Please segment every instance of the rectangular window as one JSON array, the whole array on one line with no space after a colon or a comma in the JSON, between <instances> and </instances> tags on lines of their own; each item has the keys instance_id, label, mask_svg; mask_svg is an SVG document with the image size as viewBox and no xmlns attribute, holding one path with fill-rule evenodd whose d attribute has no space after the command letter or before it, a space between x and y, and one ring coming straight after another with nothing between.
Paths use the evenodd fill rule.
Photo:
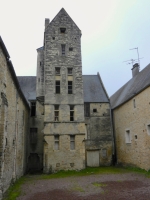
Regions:
<instances>
[{"instance_id":1,"label":"rectangular window","mask_svg":"<svg viewBox=\"0 0 150 200\"><path fill-rule=\"evenodd\" d=\"M73 150L75 149L75 135L70 135L70 149Z\"/></svg>"},{"instance_id":2,"label":"rectangular window","mask_svg":"<svg viewBox=\"0 0 150 200\"><path fill-rule=\"evenodd\" d=\"M60 33L65 33L66 32L66 28L60 28Z\"/></svg>"},{"instance_id":3,"label":"rectangular window","mask_svg":"<svg viewBox=\"0 0 150 200\"><path fill-rule=\"evenodd\" d=\"M59 150L59 135L55 135L54 138L54 148L55 150Z\"/></svg>"},{"instance_id":4,"label":"rectangular window","mask_svg":"<svg viewBox=\"0 0 150 200\"><path fill-rule=\"evenodd\" d=\"M62 55L65 55L65 44L63 44L61 45L62 51Z\"/></svg>"},{"instance_id":5,"label":"rectangular window","mask_svg":"<svg viewBox=\"0 0 150 200\"><path fill-rule=\"evenodd\" d=\"M74 121L74 106L72 105L70 105L70 121Z\"/></svg>"},{"instance_id":6,"label":"rectangular window","mask_svg":"<svg viewBox=\"0 0 150 200\"><path fill-rule=\"evenodd\" d=\"M32 144L36 144L37 142L37 130L39 129L35 128L30 128L30 143Z\"/></svg>"},{"instance_id":7,"label":"rectangular window","mask_svg":"<svg viewBox=\"0 0 150 200\"><path fill-rule=\"evenodd\" d=\"M60 81L56 81L55 83L56 87L56 93L59 94L60 92Z\"/></svg>"},{"instance_id":8,"label":"rectangular window","mask_svg":"<svg viewBox=\"0 0 150 200\"><path fill-rule=\"evenodd\" d=\"M97 112L97 109L93 109L93 112Z\"/></svg>"},{"instance_id":9,"label":"rectangular window","mask_svg":"<svg viewBox=\"0 0 150 200\"><path fill-rule=\"evenodd\" d=\"M72 94L73 92L72 81L68 81L68 94Z\"/></svg>"},{"instance_id":10,"label":"rectangular window","mask_svg":"<svg viewBox=\"0 0 150 200\"><path fill-rule=\"evenodd\" d=\"M130 130L126 130L125 135L126 143L131 143L131 135Z\"/></svg>"},{"instance_id":11,"label":"rectangular window","mask_svg":"<svg viewBox=\"0 0 150 200\"><path fill-rule=\"evenodd\" d=\"M60 75L60 67L56 67L55 70L55 75Z\"/></svg>"},{"instance_id":12,"label":"rectangular window","mask_svg":"<svg viewBox=\"0 0 150 200\"><path fill-rule=\"evenodd\" d=\"M30 116L35 116L36 114L36 102L32 102L30 103L31 107L31 111Z\"/></svg>"},{"instance_id":13,"label":"rectangular window","mask_svg":"<svg viewBox=\"0 0 150 200\"><path fill-rule=\"evenodd\" d=\"M54 108L54 121L59 121L59 105L55 105Z\"/></svg>"},{"instance_id":14,"label":"rectangular window","mask_svg":"<svg viewBox=\"0 0 150 200\"><path fill-rule=\"evenodd\" d=\"M68 75L72 75L72 68L68 68Z\"/></svg>"},{"instance_id":15,"label":"rectangular window","mask_svg":"<svg viewBox=\"0 0 150 200\"><path fill-rule=\"evenodd\" d=\"M69 47L69 51L73 51L73 47Z\"/></svg>"},{"instance_id":16,"label":"rectangular window","mask_svg":"<svg viewBox=\"0 0 150 200\"><path fill-rule=\"evenodd\" d=\"M85 117L90 117L90 103L85 103L84 106L84 111Z\"/></svg>"}]
</instances>

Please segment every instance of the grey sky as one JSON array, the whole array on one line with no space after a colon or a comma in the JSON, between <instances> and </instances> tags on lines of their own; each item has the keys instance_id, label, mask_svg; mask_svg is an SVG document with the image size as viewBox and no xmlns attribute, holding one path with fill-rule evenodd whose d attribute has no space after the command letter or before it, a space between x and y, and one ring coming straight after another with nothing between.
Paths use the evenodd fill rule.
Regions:
<instances>
[{"instance_id":1,"label":"grey sky","mask_svg":"<svg viewBox=\"0 0 150 200\"><path fill-rule=\"evenodd\" d=\"M145 57L140 60L141 66L141 70L150 63L150 17L149 13L150 7L150 0L95 0L91 1L79 0L54 0L56 1L48 0L6 0L1 2L0 23L0 33L9 53L17 75L36 75L36 48L43 46L44 22L45 18L50 18L51 21L59 11L63 7L82 31L82 48L83 74L96 74L99 72L109 95L111 95L131 78L131 71L132 65L128 65L122 61L133 59L137 59L137 54L136 50L130 51L130 48L138 47L140 55L140 57Z\"/></svg>"}]
</instances>

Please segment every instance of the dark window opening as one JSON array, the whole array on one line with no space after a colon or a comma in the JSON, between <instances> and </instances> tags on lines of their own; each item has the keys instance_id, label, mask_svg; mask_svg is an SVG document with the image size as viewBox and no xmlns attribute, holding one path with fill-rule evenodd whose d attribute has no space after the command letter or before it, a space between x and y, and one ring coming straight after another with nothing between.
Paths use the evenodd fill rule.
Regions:
<instances>
[{"instance_id":1,"label":"dark window opening","mask_svg":"<svg viewBox=\"0 0 150 200\"><path fill-rule=\"evenodd\" d=\"M55 37L52 37L53 40L55 40Z\"/></svg>"},{"instance_id":2,"label":"dark window opening","mask_svg":"<svg viewBox=\"0 0 150 200\"><path fill-rule=\"evenodd\" d=\"M84 106L84 111L85 117L90 117L90 103L85 103Z\"/></svg>"},{"instance_id":3,"label":"dark window opening","mask_svg":"<svg viewBox=\"0 0 150 200\"><path fill-rule=\"evenodd\" d=\"M93 109L93 112L97 112L97 109Z\"/></svg>"},{"instance_id":4,"label":"dark window opening","mask_svg":"<svg viewBox=\"0 0 150 200\"><path fill-rule=\"evenodd\" d=\"M135 139L137 139L137 135L135 135Z\"/></svg>"},{"instance_id":5,"label":"dark window opening","mask_svg":"<svg viewBox=\"0 0 150 200\"><path fill-rule=\"evenodd\" d=\"M59 94L60 92L60 81L56 81L56 93Z\"/></svg>"},{"instance_id":6,"label":"dark window opening","mask_svg":"<svg viewBox=\"0 0 150 200\"><path fill-rule=\"evenodd\" d=\"M60 28L60 33L65 33L66 32L66 28Z\"/></svg>"},{"instance_id":7,"label":"dark window opening","mask_svg":"<svg viewBox=\"0 0 150 200\"><path fill-rule=\"evenodd\" d=\"M56 75L60 75L60 67L56 67L55 69L55 73Z\"/></svg>"},{"instance_id":8,"label":"dark window opening","mask_svg":"<svg viewBox=\"0 0 150 200\"><path fill-rule=\"evenodd\" d=\"M72 82L73 81L68 81L68 94L72 94L73 93Z\"/></svg>"},{"instance_id":9,"label":"dark window opening","mask_svg":"<svg viewBox=\"0 0 150 200\"><path fill-rule=\"evenodd\" d=\"M30 143L32 144L36 144L37 142L37 128L30 128Z\"/></svg>"},{"instance_id":10,"label":"dark window opening","mask_svg":"<svg viewBox=\"0 0 150 200\"><path fill-rule=\"evenodd\" d=\"M41 61L40 63L40 67L42 65Z\"/></svg>"},{"instance_id":11,"label":"dark window opening","mask_svg":"<svg viewBox=\"0 0 150 200\"><path fill-rule=\"evenodd\" d=\"M72 68L68 68L68 75L72 75Z\"/></svg>"},{"instance_id":12,"label":"dark window opening","mask_svg":"<svg viewBox=\"0 0 150 200\"><path fill-rule=\"evenodd\" d=\"M73 47L71 47L70 46L69 51L73 51Z\"/></svg>"},{"instance_id":13,"label":"dark window opening","mask_svg":"<svg viewBox=\"0 0 150 200\"><path fill-rule=\"evenodd\" d=\"M5 140L5 146L7 146L7 137Z\"/></svg>"},{"instance_id":14,"label":"dark window opening","mask_svg":"<svg viewBox=\"0 0 150 200\"><path fill-rule=\"evenodd\" d=\"M55 105L54 108L55 109L54 112L54 121L59 121L59 105Z\"/></svg>"},{"instance_id":15,"label":"dark window opening","mask_svg":"<svg viewBox=\"0 0 150 200\"><path fill-rule=\"evenodd\" d=\"M70 105L70 121L74 121L74 106L72 105Z\"/></svg>"},{"instance_id":16,"label":"dark window opening","mask_svg":"<svg viewBox=\"0 0 150 200\"><path fill-rule=\"evenodd\" d=\"M62 51L62 55L65 55L65 44L63 44L61 45Z\"/></svg>"},{"instance_id":17,"label":"dark window opening","mask_svg":"<svg viewBox=\"0 0 150 200\"><path fill-rule=\"evenodd\" d=\"M36 102L31 102L31 116L35 116L36 114Z\"/></svg>"}]
</instances>

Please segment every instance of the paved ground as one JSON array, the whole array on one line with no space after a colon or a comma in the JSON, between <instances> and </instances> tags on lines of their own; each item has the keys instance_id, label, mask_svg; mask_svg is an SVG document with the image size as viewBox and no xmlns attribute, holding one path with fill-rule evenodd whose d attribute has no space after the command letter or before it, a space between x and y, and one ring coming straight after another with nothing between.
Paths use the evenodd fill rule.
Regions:
<instances>
[{"instance_id":1,"label":"paved ground","mask_svg":"<svg viewBox=\"0 0 150 200\"><path fill-rule=\"evenodd\" d=\"M18 197L17 200L150 200L150 178L146 178L143 174L129 173L125 173L123 174L118 174L94 175L78 177L72 177L55 179L45 180L40 180L32 181L27 183L22 186L22 196Z\"/></svg>"}]
</instances>

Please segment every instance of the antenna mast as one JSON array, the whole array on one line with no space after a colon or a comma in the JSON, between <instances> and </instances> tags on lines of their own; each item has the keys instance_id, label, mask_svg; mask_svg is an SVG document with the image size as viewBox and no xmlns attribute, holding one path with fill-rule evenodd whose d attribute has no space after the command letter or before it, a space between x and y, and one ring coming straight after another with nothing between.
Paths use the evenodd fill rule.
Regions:
<instances>
[{"instance_id":1,"label":"antenna mast","mask_svg":"<svg viewBox=\"0 0 150 200\"><path fill-rule=\"evenodd\" d=\"M136 48L137 51L138 59L139 67L139 71L140 69L140 61L139 54L138 47L134 48L128 50L135 50Z\"/></svg>"}]
</instances>

